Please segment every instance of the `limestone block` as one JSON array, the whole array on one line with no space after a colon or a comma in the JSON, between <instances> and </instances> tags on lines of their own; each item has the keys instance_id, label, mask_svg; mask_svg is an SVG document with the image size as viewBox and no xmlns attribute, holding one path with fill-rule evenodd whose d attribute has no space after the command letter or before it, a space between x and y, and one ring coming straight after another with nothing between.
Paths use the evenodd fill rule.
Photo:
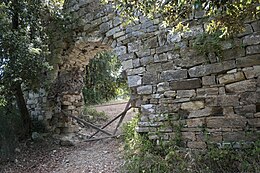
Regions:
<instances>
[{"instance_id":1,"label":"limestone block","mask_svg":"<svg viewBox=\"0 0 260 173\"><path fill-rule=\"evenodd\" d=\"M239 97L236 95L218 95L220 96L210 97L206 98L206 105L209 106L238 106L239 104Z\"/></svg>"},{"instance_id":2,"label":"limestone block","mask_svg":"<svg viewBox=\"0 0 260 173\"><path fill-rule=\"evenodd\" d=\"M136 53L138 57L143 57L151 55L151 49L142 49L137 52Z\"/></svg>"},{"instance_id":3,"label":"limestone block","mask_svg":"<svg viewBox=\"0 0 260 173\"><path fill-rule=\"evenodd\" d=\"M124 54L119 56L119 58L121 61L125 61L130 59L134 59L135 57L134 53L130 53L128 54Z\"/></svg>"},{"instance_id":4,"label":"limestone block","mask_svg":"<svg viewBox=\"0 0 260 173\"><path fill-rule=\"evenodd\" d=\"M133 67L133 62L131 58L130 60L124 61L122 62L123 70L132 69Z\"/></svg>"},{"instance_id":5,"label":"limestone block","mask_svg":"<svg viewBox=\"0 0 260 173\"><path fill-rule=\"evenodd\" d=\"M139 41L134 41L136 42L131 42L127 44L128 48L128 52L130 53L132 52L136 52L140 49L141 45L141 42Z\"/></svg>"},{"instance_id":6,"label":"limestone block","mask_svg":"<svg viewBox=\"0 0 260 173\"><path fill-rule=\"evenodd\" d=\"M226 88L226 92L231 93L240 93L245 92L256 91L256 81L252 80L246 80L242 81L226 85L225 88Z\"/></svg>"},{"instance_id":7,"label":"limestone block","mask_svg":"<svg viewBox=\"0 0 260 173\"><path fill-rule=\"evenodd\" d=\"M165 91L163 95L164 95L164 96L169 98L170 97L174 98L176 95L176 91ZM161 90L160 89L160 91L161 91Z\"/></svg>"},{"instance_id":8,"label":"limestone block","mask_svg":"<svg viewBox=\"0 0 260 173\"><path fill-rule=\"evenodd\" d=\"M187 70L166 70L168 71L163 71L161 74L161 80L164 81L171 81L176 80L183 79L187 78Z\"/></svg>"},{"instance_id":9,"label":"limestone block","mask_svg":"<svg viewBox=\"0 0 260 173\"><path fill-rule=\"evenodd\" d=\"M144 73L143 76L143 84L153 84L157 83L157 74L155 73Z\"/></svg>"},{"instance_id":10,"label":"limestone block","mask_svg":"<svg viewBox=\"0 0 260 173\"><path fill-rule=\"evenodd\" d=\"M169 87L169 83L167 82L160 82L162 83L158 83L157 86L157 90L158 92L162 92L166 91L170 89Z\"/></svg>"},{"instance_id":11,"label":"limestone block","mask_svg":"<svg viewBox=\"0 0 260 173\"><path fill-rule=\"evenodd\" d=\"M206 76L202 77L202 85L215 85L216 83L215 76L214 75L212 76Z\"/></svg>"},{"instance_id":12,"label":"limestone block","mask_svg":"<svg viewBox=\"0 0 260 173\"><path fill-rule=\"evenodd\" d=\"M236 66L236 64L234 60L229 60L231 61L225 61L221 63L210 64L197 66L190 68L188 72L191 77L200 77L212 74L218 73L235 68Z\"/></svg>"},{"instance_id":13,"label":"limestone block","mask_svg":"<svg viewBox=\"0 0 260 173\"><path fill-rule=\"evenodd\" d=\"M248 56L241 58L237 58L236 63L237 61L237 67L248 67L253 66L260 65L260 55L250 55L252 56Z\"/></svg>"},{"instance_id":14,"label":"limestone block","mask_svg":"<svg viewBox=\"0 0 260 173\"><path fill-rule=\"evenodd\" d=\"M162 68L161 63L156 63L154 64L150 64L146 66L146 70L151 73L161 72L162 70Z\"/></svg>"},{"instance_id":15,"label":"limestone block","mask_svg":"<svg viewBox=\"0 0 260 173\"><path fill-rule=\"evenodd\" d=\"M171 45L164 45L156 48L156 53L159 54L167 52L175 49L175 47L172 43Z\"/></svg>"},{"instance_id":16,"label":"limestone block","mask_svg":"<svg viewBox=\"0 0 260 173\"><path fill-rule=\"evenodd\" d=\"M162 47L165 43L167 39L166 33L165 32L161 32L158 34L158 38L159 46Z\"/></svg>"},{"instance_id":17,"label":"limestone block","mask_svg":"<svg viewBox=\"0 0 260 173\"><path fill-rule=\"evenodd\" d=\"M187 90L191 89L200 88L201 86L201 80L197 78L194 78L192 79L183 80L175 81L170 82L170 85L171 89L176 90Z\"/></svg>"},{"instance_id":18,"label":"limestone block","mask_svg":"<svg viewBox=\"0 0 260 173\"><path fill-rule=\"evenodd\" d=\"M228 74L227 74L223 76L219 77L219 79L218 79L220 84L226 84L235 82L240 81L245 79L245 77L243 73L244 72L236 72L238 73Z\"/></svg>"},{"instance_id":19,"label":"limestone block","mask_svg":"<svg viewBox=\"0 0 260 173\"><path fill-rule=\"evenodd\" d=\"M204 31L203 30L203 26L201 25L196 25L198 26L194 26L190 27L190 30L185 32L184 33L182 36L184 38L188 38L196 36L203 33Z\"/></svg>"},{"instance_id":20,"label":"limestone block","mask_svg":"<svg viewBox=\"0 0 260 173\"><path fill-rule=\"evenodd\" d=\"M128 85L129 87L133 87L138 86L142 84L142 77L138 76L139 75L136 75L132 76L128 76Z\"/></svg>"},{"instance_id":21,"label":"limestone block","mask_svg":"<svg viewBox=\"0 0 260 173\"><path fill-rule=\"evenodd\" d=\"M153 89L152 91L152 85L147 85L143 86L137 87L137 94L142 94L140 95L145 94L152 94Z\"/></svg>"},{"instance_id":22,"label":"limestone block","mask_svg":"<svg viewBox=\"0 0 260 173\"><path fill-rule=\"evenodd\" d=\"M256 97L256 93L254 92L242 92L244 93L240 93L240 104L243 105L255 104L257 100Z\"/></svg>"},{"instance_id":23,"label":"limestone block","mask_svg":"<svg viewBox=\"0 0 260 173\"><path fill-rule=\"evenodd\" d=\"M250 105L247 105L235 107L234 110L236 114L244 116L245 114L250 113L256 113L256 105L254 104Z\"/></svg>"},{"instance_id":24,"label":"limestone block","mask_svg":"<svg viewBox=\"0 0 260 173\"><path fill-rule=\"evenodd\" d=\"M222 133L220 132L212 132L210 133L205 134L203 133L196 134L196 136L197 140L201 141L210 142L220 142L224 141L222 139Z\"/></svg>"},{"instance_id":25,"label":"limestone block","mask_svg":"<svg viewBox=\"0 0 260 173\"><path fill-rule=\"evenodd\" d=\"M238 131L236 132L227 132L223 133L223 141L228 142L241 142L241 141L246 139L245 136L245 132Z\"/></svg>"},{"instance_id":26,"label":"limestone block","mask_svg":"<svg viewBox=\"0 0 260 173\"><path fill-rule=\"evenodd\" d=\"M99 29L101 33L105 33L105 32L109 31L112 26L112 21L108 21L110 22L103 23L98 27L101 29Z\"/></svg>"},{"instance_id":27,"label":"limestone block","mask_svg":"<svg viewBox=\"0 0 260 173\"><path fill-rule=\"evenodd\" d=\"M253 127L258 128L260 127L260 118L255 118L251 119L248 119L248 121L249 125Z\"/></svg>"},{"instance_id":28,"label":"limestone block","mask_svg":"<svg viewBox=\"0 0 260 173\"><path fill-rule=\"evenodd\" d=\"M144 113L155 113L155 109L154 105L150 104L145 104L147 105L141 105L141 112Z\"/></svg>"},{"instance_id":29,"label":"limestone block","mask_svg":"<svg viewBox=\"0 0 260 173\"><path fill-rule=\"evenodd\" d=\"M259 20L252 23L251 24L253 28L254 32L260 31L260 21Z\"/></svg>"},{"instance_id":30,"label":"limestone block","mask_svg":"<svg viewBox=\"0 0 260 173\"><path fill-rule=\"evenodd\" d=\"M253 46L248 46L246 49L246 53L247 55L258 54L260 53L260 45L251 45Z\"/></svg>"},{"instance_id":31,"label":"limestone block","mask_svg":"<svg viewBox=\"0 0 260 173\"><path fill-rule=\"evenodd\" d=\"M205 107L207 108L202 107L203 106L205 105L203 104L200 105L202 106L200 107L205 109L198 110L194 109L192 110L194 111L191 111L188 117L189 118L196 118L201 117L214 116L219 115L217 116L223 115L223 108L219 107Z\"/></svg>"},{"instance_id":32,"label":"limestone block","mask_svg":"<svg viewBox=\"0 0 260 173\"><path fill-rule=\"evenodd\" d=\"M133 63L133 67L136 68L136 67L140 67L141 63L140 65L140 60L141 59L137 58L132 60L134 61L131 63Z\"/></svg>"},{"instance_id":33,"label":"limestone block","mask_svg":"<svg viewBox=\"0 0 260 173\"><path fill-rule=\"evenodd\" d=\"M145 41L144 42L144 47L147 48L154 48L158 47L158 41L157 37L154 37L150 38Z\"/></svg>"},{"instance_id":34,"label":"limestone block","mask_svg":"<svg viewBox=\"0 0 260 173\"><path fill-rule=\"evenodd\" d=\"M177 98L182 98L185 97L183 98L187 97L190 98L196 96L196 94L195 90L178 90L177 93Z\"/></svg>"},{"instance_id":35,"label":"limestone block","mask_svg":"<svg viewBox=\"0 0 260 173\"><path fill-rule=\"evenodd\" d=\"M114 28L113 28L107 32L106 33L106 37L112 36L113 35L117 32L120 32L121 31L121 27L119 26Z\"/></svg>"},{"instance_id":36,"label":"limestone block","mask_svg":"<svg viewBox=\"0 0 260 173\"><path fill-rule=\"evenodd\" d=\"M250 68L244 68L243 71L247 79L252 79L252 78L260 76L260 66L258 65L259 66L254 66Z\"/></svg>"},{"instance_id":37,"label":"limestone block","mask_svg":"<svg viewBox=\"0 0 260 173\"><path fill-rule=\"evenodd\" d=\"M181 35L178 31L178 33L172 33L170 32L167 36L167 42L171 44L172 43L180 42L181 40Z\"/></svg>"},{"instance_id":38,"label":"limestone block","mask_svg":"<svg viewBox=\"0 0 260 173\"><path fill-rule=\"evenodd\" d=\"M205 106L203 101L194 101L192 102L186 102L181 104L181 109L190 111L195 110L203 109Z\"/></svg>"},{"instance_id":39,"label":"limestone block","mask_svg":"<svg viewBox=\"0 0 260 173\"><path fill-rule=\"evenodd\" d=\"M153 63L154 60L153 56L147 56L140 59L140 64L143 65L147 65Z\"/></svg>"},{"instance_id":40,"label":"limestone block","mask_svg":"<svg viewBox=\"0 0 260 173\"><path fill-rule=\"evenodd\" d=\"M247 119L244 117L236 115L232 115L232 116L225 117L221 116L217 117L210 117L206 118L207 127L210 128L216 129L221 128L244 128L246 127Z\"/></svg>"},{"instance_id":41,"label":"limestone block","mask_svg":"<svg viewBox=\"0 0 260 173\"><path fill-rule=\"evenodd\" d=\"M189 128L192 127L203 127L205 124L205 118L196 118L192 119L188 119L186 120L187 124L187 125Z\"/></svg>"},{"instance_id":42,"label":"limestone block","mask_svg":"<svg viewBox=\"0 0 260 173\"><path fill-rule=\"evenodd\" d=\"M166 62L168 57L169 56L165 53L163 54L157 55L156 53L154 56L154 62Z\"/></svg>"},{"instance_id":43,"label":"limestone block","mask_svg":"<svg viewBox=\"0 0 260 173\"><path fill-rule=\"evenodd\" d=\"M218 95L219 91L219 88L199 88L195 91L197 91L197 96L200 97L206 97L210 95Z\"/></svg>"},{"instance_id":44,"label":"limestone block","mask_svg":"<svg viewBox=\"0 0 260 173\"><path fill-rule=\"evenodd\" d=\"M187 141L195 141L196 139L195 133L191 132L181 132L181 136L182 140Z\"/></svg>"},{"instance_id":45,"label":"limestone block","mask_svg":"<svg viewBox=\"0 0 260 173\"><path fill-rule=\"evenodd\" d=\"M193 149L206 149L207 146L205 142L197 141L190 141L187 143L187 147Z\"/></svg>"},{"instance_id":46,"label":"limestone block","mask_svg":"<svg viewBox=\"0 0 260 173\"><path fill-rule=\"evenodd\" d=\"M251 34L253 31L253 29L251 25L249 24L245 24L245 31L243 31L243 32L238 34L238 37L243 37L243 36Z\"/></svg>"},{"instance_id":47,"label":"limestone block","mask_svg":"<svg viewBox=\"0 0 260 173\"><path fill-rule=\"evenodd\" d=\"M254 35L245 36L243 39L243 45L245 46L249 45L253 45L260 44L260 34L252 34Z\"/></svg>"},{"instance_id":48,"label":"limestone block","mask_svg":"<svg viewBox=\"0 0 260 173\"><path fill-rule=\"evenodd\" d=\"M168 62L170 61L160 64L162 65L162 69L167 70L171 70L175 69L174 66L173 62L172 61Z\"/></svg>"},{"instance_id":49,"label":"limestone block","mask_svg":"<svg viewBox=\"0 0 260 173\"><path fill-rule=\"evenodd\" d=\"M119 56L125 54L126 54L126 47L124 46L120 46L118 47L117 47L113 50L115 54Z\"/></svg>"},{"instance_id":50,"label":"limestone block","mask_svg":"<svg viewBox=\"0 0 260 173\"><path fill-rule=\"evenodd\" d=\"M145 72L145 68L143 67L138 67L140 68L128 69L126 70L127 74L128 75L132 75L141 74Z\"/></svg>"}]
</instances>

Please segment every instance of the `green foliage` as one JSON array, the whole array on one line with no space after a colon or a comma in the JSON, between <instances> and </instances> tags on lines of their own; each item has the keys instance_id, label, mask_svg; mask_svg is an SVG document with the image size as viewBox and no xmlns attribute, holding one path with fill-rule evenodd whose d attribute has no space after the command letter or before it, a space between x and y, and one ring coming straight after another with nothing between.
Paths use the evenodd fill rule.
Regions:
<instances>
[{"instance_id":1,"label":"green foliage","mask_svg":"<svg viewBox=\"0 0 260 173\"><path fill-rule=\"evenodd\" d=\"M151 140L148 140L147 134L141 134L136 132L135 129L138 124L139 116L136 116L132 121L124 125L124 127L125 157L126 162L121 172L136 173L170 173L174 172L179 173L212 173L219 172L217 173L236 172L260 172L260 142L258 141L246 148L237 149L230 147L225 147L219 148L215 146L211 146L205 151L192 150L179 147L177 145L180 141L180 135L181 126L176 126L175 129L178 136L167 142L162 140L157 141L156 143Z\"/></svg>"},{"instance_id":2,"label":"green foliage","mask_svg":"<svg viewBox=\"0 0 260 173\"><path fill-rule=\"evenodd\" d=\"M160 16L164 21L164 26L173 25L176 30L183 30L190 22L190 17L193 13L204 11L205 13L205 19L208 24L207 27L207 31L210 33L217 31L221 31L224 36L235 34L243 30L243 25L241 25L241 21L248 19L250 20L259 17L260 8L259 5L259 0L237 0L233 1L229 0L228 1L204 0L163 0L165 1L157 0L129 0L125 1L119 0L112 0L113 3L115 3L116 9L120 15L129 20L132 21L138 20L138 15L142 15L146 16L150 18L154 18ZM112 2L106 0L104 2Z\"/></svg>"},{"instance_id":3,"label":"green foliage","mask_svg":"<svg viewBox=\"0 0 260 173\"><path fill-rule=\"evenodd\" d=\"M205 33L198 36L195 40L193 44L193 47L201 54L206 55L204 56L209 56L209 54L214 53L221 59L223 50L222 52L221 41L224 39L220 38L221 33L219 32L218 32L211 34Z\"/></svg>"},{"instance_id":4,"label":"green foliage","mask_svg":"<svg viewBox=\"0 0 260 173\"><path fill-rule=\"evenodd\" d=\"M95 104L110 100L117 97L120 94L126 95L128 90L127 87L126 80L122 77L121 72L121 66L119 61L116 56L112 55L112 54L107 52L103 52L103 53L98 54L94 59L90 60L89 64L86 69L86 73L85 86L83 90L84 97L85 101L85 103L90 104Z\"/></svg>"},{"instance_id":5,"label":"green foliage","mask_svg":"<svg viewBox=\"0 0 260 173\"><path fill-rule=\"evenodd\" d=\"M93 107L89 106L85 106L83 112L83 114L81 118L82 118L86 121L92 123L100 123L100 122L108 120L108 116L106 115L104 111L100 112L99 112Z\"/></svg>"}]
</instances>

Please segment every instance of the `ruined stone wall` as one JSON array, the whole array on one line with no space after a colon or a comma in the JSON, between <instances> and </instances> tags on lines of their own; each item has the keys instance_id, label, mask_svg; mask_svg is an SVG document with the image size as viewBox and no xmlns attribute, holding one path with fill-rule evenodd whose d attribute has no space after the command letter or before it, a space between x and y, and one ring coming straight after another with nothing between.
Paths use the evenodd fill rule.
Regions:
<instances>
[{"instance_id":1,"label":"ruined stone wall","mask_svg":"<svg viewBox=\"0 0 260 173\"><path fill-rule=\"evenodd\" d=\"M140 108L142 117L136 130L141 133L148 133L150 139L160 139L169 140L175 136L178 128L182 137L183 145L190 148L205 148L208 142L223 143L221 142L251 141L256 140L260 127L260 21L252 21L246 22L246 31L236 38L220 42L221 48L221 57L213 51L205 55L201 53L192 46L196 38L205 31L204 24L201 20L201 14L192 15L193 24L188 32L171 34L168 28L161 27L160 19L148 20L141 16L139 21L126 27L122 24L122 20L115 14L111 5L103 6L96 0L68 0L65 5L65 10L70 13L76 21L72 24L73 30L73 41L66 43L67 47L63 51L61 57L62 61L59 65L54 92L57 109L52 118L59 117L52 125L59 129L66 127L65 122L71 125L70 119L63 122L64 117L58 114L62 111L78 115L81 111L83 103L81 90L83 86L84 67L97 52L111 48L118 56L127 74L128 84L135 98L134 106Z\"/></svg>"}]
</instances>

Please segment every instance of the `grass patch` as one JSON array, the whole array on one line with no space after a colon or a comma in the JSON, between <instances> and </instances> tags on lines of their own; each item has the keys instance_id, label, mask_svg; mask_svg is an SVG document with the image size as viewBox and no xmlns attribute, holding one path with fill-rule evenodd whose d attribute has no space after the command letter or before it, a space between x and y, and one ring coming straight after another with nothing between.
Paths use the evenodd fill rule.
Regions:
<instances>
[{"instance_id":1,"label":"grass patch","mask_svg":"<svg viewBox=\"0 0 260 173\"><path fill-rule=\"evenodd\" d=\"M260 141L256 142L247 148L236 149L231 147L226 147L220 148L213 146L207 148L209 149L204 151L198 150L194 150L182 148L177 145L179 141L172 140L168 142L162 141L156 142L149 140L147 134L140 134L135 131L135 128L139 120L139 114L130 122L125 124L123 128L124 136L124 146L125 154L124 152L125 163L122 169L122 172L127 173L187 173L212 173L219 172L217 173L260 172Z\"/></svg>"},{"instance_id":2,"label":"grass patch","mask_svg":"<svg viewBox=\"0 0 260 173\"><path fill-rule=\"evenodd\" d=\"M83 111L83 115L80 117L82 118L86 121L92 123L98 123L103 122L108 120L108 117L103 110L102 112L97 111L94 107L90 106L85 106Z\"/></svg>"}]
</instances>

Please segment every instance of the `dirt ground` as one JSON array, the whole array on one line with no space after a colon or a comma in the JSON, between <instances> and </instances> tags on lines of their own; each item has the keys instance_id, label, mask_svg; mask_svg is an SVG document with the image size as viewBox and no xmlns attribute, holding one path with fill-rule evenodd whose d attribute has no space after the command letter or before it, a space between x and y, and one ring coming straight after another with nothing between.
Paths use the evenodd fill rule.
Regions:
<instances>
[{"instance_id":1,"label":"dirt ground","mask_svg":"<svg viewBox=\"0 0 260 173\"><path fill-rule=\"evenodd\" d=\"M59 146L58 141L48 138L47 137L44 141L36 142L29 140L21 144L16 150L16 157L10 162L0 163L0 173L113 173L120 172L120 167L124 164L123 153L123 142L121 134L122 132L121 127L118 132L118 138L104 139L99 141L85 142L81 141L70 147ZM126 103L116 103L118 104L95 106L98 111L104 111L109 116L109 120L116 116L124 110ZM132 108L127 114L123 122L129 121L135 113ZM113 122L107 129L112 132L118 122ZM87 132L93 133L96 130L87 130ZM102 133L97 136L103 135Z\"/></svg>"}]
</instances>

